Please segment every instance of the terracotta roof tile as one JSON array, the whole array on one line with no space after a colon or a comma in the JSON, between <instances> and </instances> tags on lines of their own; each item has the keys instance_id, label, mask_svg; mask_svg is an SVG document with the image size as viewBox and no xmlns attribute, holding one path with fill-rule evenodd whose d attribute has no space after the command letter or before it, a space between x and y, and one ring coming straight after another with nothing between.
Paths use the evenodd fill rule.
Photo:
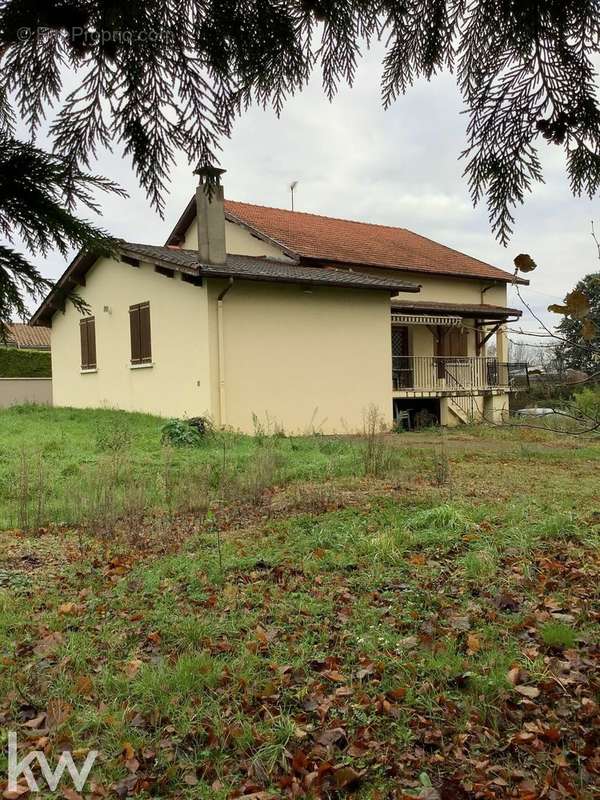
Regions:
<instances>
[{"instance_id":1,"label":"terracotta roof tile","mask_svg":"<svg viewBox=\"0 0 600 800\"><path fill-rule=\"evenodd\" d=\"M376 266L402 270L498 280L507 282L513 279L512 274L403 228L352 221L226 200L225 205L226 214L255 229L301 257L350 264Z\"/></svg>"},{"instance_id":2,"label":"terracotta roof tile","mask_svg":"<svg viewBox=\"0 0 600 800\"><path fill-rule=\"evenodd\" d=\"M50 349L50 329L45 327L33 327L27 324L17 323L9 323L7 327L9 331L6 344L10 347L15 347L21 349Z\"/></svg>"}]
</instances>

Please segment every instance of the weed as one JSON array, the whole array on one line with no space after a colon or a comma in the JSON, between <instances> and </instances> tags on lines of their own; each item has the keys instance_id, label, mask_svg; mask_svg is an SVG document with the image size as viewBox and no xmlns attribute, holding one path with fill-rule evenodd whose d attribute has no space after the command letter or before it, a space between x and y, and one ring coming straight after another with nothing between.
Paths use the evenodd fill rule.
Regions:
<instances>
[{"instance_id":1,"label":"weed","mask_svg":"<svg viewBox=\"0 0 600 800\"><path fill-rule=\"evenodd\" d=\"M109 451L114 452L125 451L131 448L132 440L132 433L126 418L113 414L110 420L105 420L103 424L99 426L96 432L96 447L99 452L104 452Z\"/></svg>"},{"instance_id":2,"label":"weed","mask_svg":"<svg viewBox=\"0 0 600 800\"><path fill-rule=\"evenodd\" d=\"M384 435L385 429L385 421L376 406L370 406L364 416L364 431L360 449L361 458L365 476L381 477L387 472L391 458L391 452Z\"/></svg>"},{"instance_id":3,"label":"weed","mask_svg":"<svg viewBox=\"0 0 600 800\"><path fill-rule=\"evenodd\" d=\"M16 488L16 514L18 527L23 531L37 530L41 528L45 520L45 506L47 494L46 475L42 454L38 451L32 456L22 447L20 453L18 478Z\"/></svg>"},{"instance_id":4,"label":"weed","mask_svg":"<svg viewBox=\"0 0 600 800\"><path fill-rule=\"evenodd\" d=\"M459 508L451 504L443 504L432 508L420 510L410 515L406 521L406 525L413 530L438 529L446 530L458 533L467 533L472 526L471 522L463 511Z\"/></svg>"},{"instance_id":5,"label":"weed","mask_svg":"<svg viewBox=\"0 0 600 800\"><path fill-rule=\"evenodd\" d=\"M190 424L188 420L172 419L163 425L161 432L161 440L163 444L178 447L198 447L202 444L203 436L197 426Z\"/></svg>"},{"instance_id":6,"label":"weed","mask_svg":"<svg viewBox=\"0 0 600 800\"><path fill-rule=\"evenodd\" d=\"M282 465L283 458L280 452L272 445L259 447L247 462L243 471L233 474L229 474L225 471L224 483L222 487L222 497L224 501L232 501L245 502L257 506L261 501L266 489L274 485L277 480L278 472Z\"/></svg>"},{"instance_id":7,"label":"weed","mask_svg":"<svg viewBox=\"0 0 600 800\"><path fill-rule=\"evenodd\" d=\"M540 627L539 632L543 642L548 647L557 649L562 648L569 649L574 647L576 643L577 635L576 631L566 623L557 621L550 621Z\"/></svg>"},{"instance_id":8,"label":"weed","mask_svg":"<svg viewBox=\"0 0 600 800\"><path fill-rule=\"evenodd\" d=\"M478 548L471 550L464 555L461 561L461 565L466 579L474 582L487 581L493 577L497 571L498 561L498 556L495 550L491 548Z\"/></svg>"},{"instance_id":9,"label":"weed","mask_svg":"<svg viewBox=\"0 0 600 800\"><path fill-rule=\"evenodd\" d=\"M447 436L445 427L441 427L441 434L440 448L435 458L434 467L434 482L439 486L445 486L449 484L451 479L450 461L447 444Z\"/></svg>"}]
</instances>

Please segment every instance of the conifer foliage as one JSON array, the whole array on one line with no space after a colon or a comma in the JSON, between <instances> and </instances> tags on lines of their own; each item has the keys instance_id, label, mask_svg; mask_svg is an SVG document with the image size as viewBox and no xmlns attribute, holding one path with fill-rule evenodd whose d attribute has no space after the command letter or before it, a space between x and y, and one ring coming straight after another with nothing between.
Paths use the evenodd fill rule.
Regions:
<instances>
[{"instance_id":1,"label":"conifer foliage","mask_svg":"<svg viewBox=\"0 0 600 800\"><path fill-rule=\"evenodd\" d=\"M562 147L573 192L596 193L600 182L600 117L593 60L599 49L600 15L595 0L243 0L45 0L0 0L0 177L3 202L13 193L4 211L2 233L23 228L23 215L12 218L14 208L25 208L19 185L4 182L1 166L19 151L30 186L41 184L40 193L50 192L55 202L87 201L97 189L114 191L117 187L89 173L98 149L115 145L124 150L155 209L162 212L169 175L177 152L182 151L194 162L216 162L220 141L230 133L236 116L254 101L281 109L287 97L303 87L314 69L321 70L325 93L333 98L341 81L352 83L365 43L379 39L386 43L382 81L383 104L389 105L419 77L430 78L446 67L455 73L467 112L467 141L463 155L466 175L474 202L486 199L493 231L505 245L513 229L513 210L543 173L537 147L543 140ZM58 215L58 220L43 204L33 211L38 215L31 241L39 249L53 246L58 238L73 246L90 241L99 232ZM56 155L48 156L14 139L23 124L34 134L47 125ZM67 71L76 72L76 88L66 94L63 82ZM25 266L3 250L3 259L11 258L13 278ZM47 184L45 170L61 172L61 179ZM24 272L24 278L41 287L37 274Z\"/></svg>"}]
</instances>

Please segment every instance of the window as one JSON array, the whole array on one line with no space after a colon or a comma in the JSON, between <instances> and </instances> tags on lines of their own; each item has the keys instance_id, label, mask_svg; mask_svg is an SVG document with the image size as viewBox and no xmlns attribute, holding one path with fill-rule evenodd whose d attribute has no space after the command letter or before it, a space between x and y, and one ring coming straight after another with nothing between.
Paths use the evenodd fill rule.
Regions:
<instances>
[{"instance_id":1,"label":"window","mask_svg":"<svg viewBox=\"0 0 600 800\"><path fill-rule=\"evenodd\" d=\"M150 309L149 302L137 304L129 307L130 321L131 347L131 365L150 364L152 359L151 348Z\"/></svg>"},{"instance_id":2,"label":"window","mask_svg":"<svg viewBox=\"0 0 600 800\"><path fill-rule=\"evenodd\" d=\"M97 365L96 358L95 317L89 317L80 320L81 363L81 370L87 370L96 369Z\"/></svg>"}]
</instances>

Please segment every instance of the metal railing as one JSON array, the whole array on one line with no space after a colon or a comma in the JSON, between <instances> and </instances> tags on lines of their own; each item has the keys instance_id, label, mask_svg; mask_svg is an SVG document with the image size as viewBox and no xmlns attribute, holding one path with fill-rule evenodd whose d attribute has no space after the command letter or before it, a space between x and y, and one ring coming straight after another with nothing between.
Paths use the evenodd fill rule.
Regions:
<instances>
[{"instance_id":1,"label":"metal railing","mask_svg":"<svg viewBox=\"0 0 600 800\"><path fill-rule=\"evenodd\" d=\"M498 361L494 358L482 357L437 357L393 356L392 361L393 388L397 391L405 389L431 391L450 391L454 392L500 388L509 388L512 383L513 370L516 365Z\"/></svg>"}]
</instances>

